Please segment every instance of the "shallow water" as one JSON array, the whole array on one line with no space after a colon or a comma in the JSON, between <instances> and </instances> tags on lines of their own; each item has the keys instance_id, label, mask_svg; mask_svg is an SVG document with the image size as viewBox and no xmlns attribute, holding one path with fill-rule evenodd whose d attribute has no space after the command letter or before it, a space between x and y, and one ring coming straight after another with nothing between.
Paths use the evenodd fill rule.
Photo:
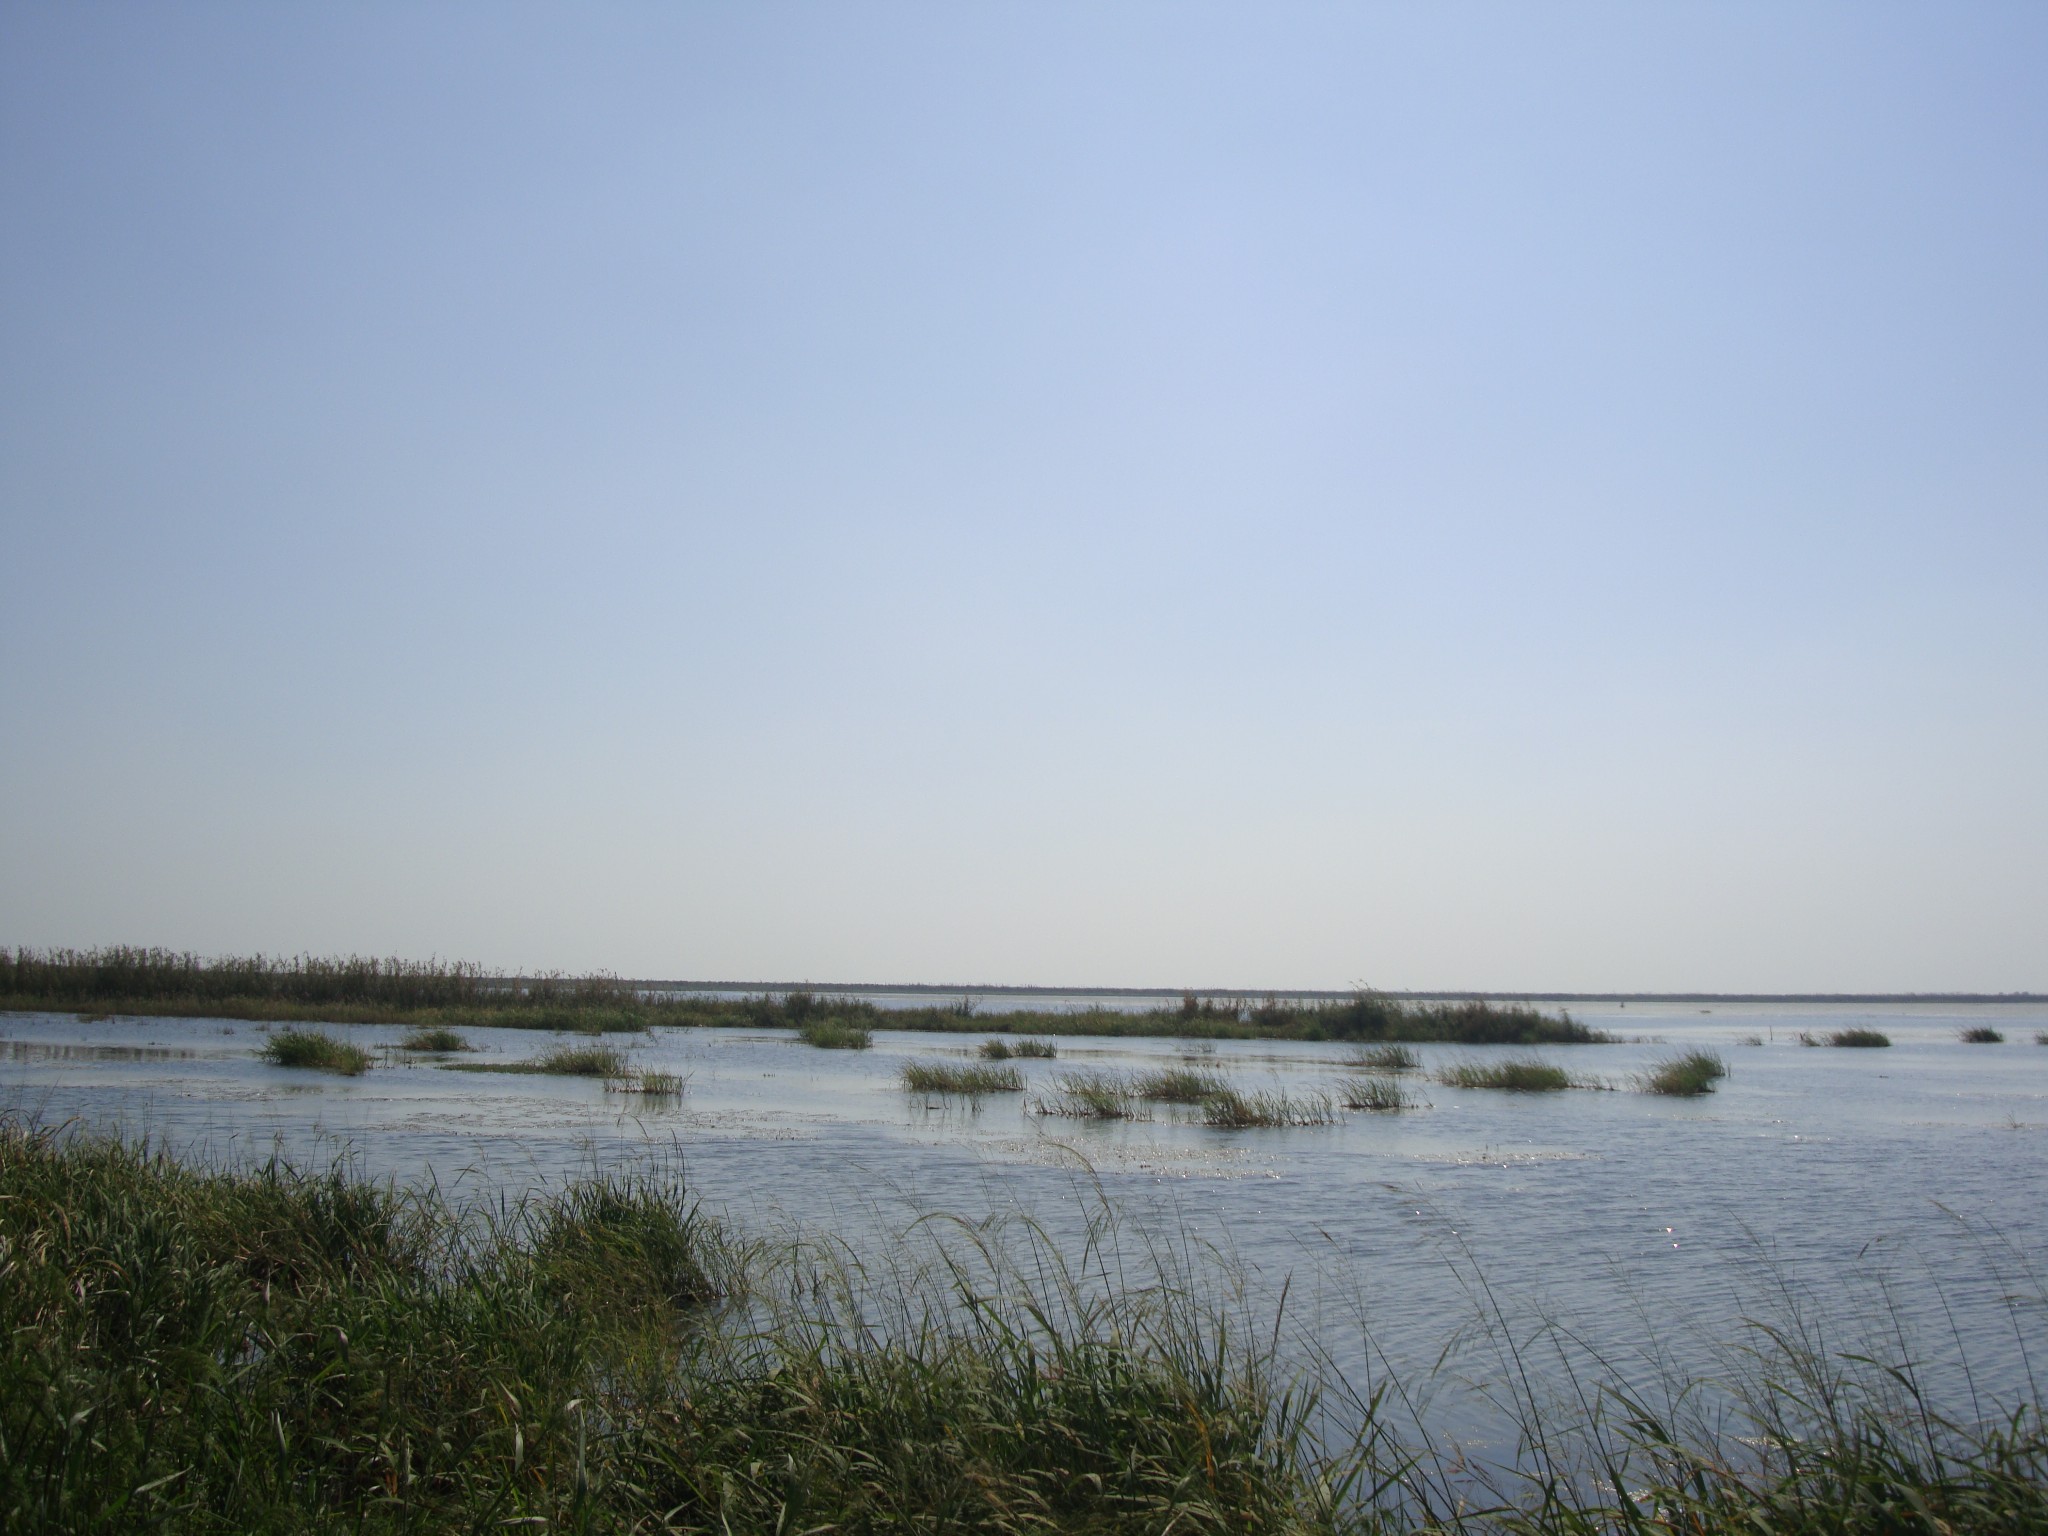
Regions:
<instances>
[{"instance_id":1,"label":"shallow water","mask_svg":"<svg viewBox=\"0 0 2048 1536\"><path fill-rule=\"evenodd\" d=\"M1426 1375L1448 1339L1487 1310L1526 1347L1539 1319L1554 1319L1634 1375L1665 1359L1683 1375L1711 1369L1750 1319L1799 1307L1847 1349L1868 1329L1896 1329L1938 1395L1959 1411L2030 1397L2028 1353L2048 1358L2039 1275L2048 1269L2048 1082L2048 1008L2033 1006L1636 1005L1572 1010L1631 1043L1525 1051L1421 1046L1423 1108L1397 1115L1344 1113L1332 1127L1228 1131L1205 1128L1165 1105L1146 1122L1077 1122L1030 1113L1031 1093L960 1105L905 1094L895 1076L905 1060L969 1058L982 1037L879 1031L870 1052L813 1051L782 1031L676 1030L622 1043L636 1065L684 1074L689 1086L674 1104L609 1091L597 1080L450 1071L391 1051L357 1080L269 1066L256 1058L264 1026L216 1021L0 1015L0 1104L17 1113L152 1136L180 1153L221 1160L353 1158L366 1173L437 1184L459 1198L512 1193L620 1159L679 1159L697 1196L745 1229L837 1232L859 1251L886 1246L922 1212L1028 1214L1058 1241L1106 1205L1131 1232L1241 1275L1269 1300L1289 1286L1289 1319L1360 1389L1389 1365L1411 1382ZM1343 1045L1219 1041L1196 1058L1246 1089L1327 1087L1349 1066ZM1437 1086L1425 1074L1450 1060L1537 1054L1618 1089L1518 1096ZM1175 1040L1060 1039L1058 1061L1018 1060L1035 1093L1063 1070L1171 1065L1191 1047ZM1627 1090L1628 1079L1674 1049L1718 1049L1733 1071L1711 1097L1676 1101ZM1502 1433L1482 1399L1450 1391L1422 1411L1433 1428L1483 1440ZM468 1030L479 1063L538 1055L559 1037L530 1031ZM1884 1030L1891 1050L1802 1049L1796 1036L1858 1025ZM1488 1374L1483 1339L1453 1359L1451 1374ZM1988 1022L2008 1036L2001 1046L1962 1045L1959 1030ZM366 1047L398 1039L394 1027L335 1027Z\"/></svg>"}]
</instances>

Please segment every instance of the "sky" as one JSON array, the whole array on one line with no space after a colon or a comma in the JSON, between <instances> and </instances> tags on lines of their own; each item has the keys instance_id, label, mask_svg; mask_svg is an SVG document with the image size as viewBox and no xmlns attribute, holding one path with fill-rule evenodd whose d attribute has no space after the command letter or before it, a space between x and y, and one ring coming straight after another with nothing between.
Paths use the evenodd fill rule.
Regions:
<instances>
[{"instance_id":1,"label":"sky","mask_svg":"<svg viewBox=\"0 0 2048 1536\"><path fill-rule=\"evenodd\" d=\"M1137 986L1829 991L2048 989L2048 11L2038 4L1496 4L36 5L0 2L0 943L420 956L661 978Z\"/></svg>"}]
</instances>

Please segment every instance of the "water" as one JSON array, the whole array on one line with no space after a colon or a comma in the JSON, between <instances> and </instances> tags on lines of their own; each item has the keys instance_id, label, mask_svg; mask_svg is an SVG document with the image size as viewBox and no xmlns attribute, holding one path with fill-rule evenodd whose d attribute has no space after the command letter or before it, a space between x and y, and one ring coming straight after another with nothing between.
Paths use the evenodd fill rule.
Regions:
<instances>
[{"instance_id":1,"label":"water","mask_svg":"<svg viewBox=\"0 0 2048 1536\"><path fill-rule=\"evenodd\" d=\"M580 1079L451 1072L392 1054L358 1080L275 1068L256 1059L263 1026L209 1021L0 1017L0 1104L14 1111L155 1137L181 1153L224 1161L283 1155L320 1164L345 1151L368 1174L434 1182L459 1199L513 1193L621 1159L676 1158L705 1205L752 1232L834 1232L860 1252L886 1248L923 1212L1026 1214L1061 1241L1104 1206L1115 1211L1135 1254L1160 1241L1273 1300L1287 1287L1290 1334L1362 1389L1386 1370L1421 1380L1449 1341L1487 1312L1525 1345L1547 1318L1634 1375L1663 1360L1685 1375L1715 1368L1748 1319L1799 1306L1843 1349L1888 1329L1947 1405L1966 1415L1997 1400L2037 1399L2029 1354L2048 1360L2039 1275L2048 1271L2048 1065L2043 1005L1632 1005L1573 1009L1631 1043L1530 1052L1622 1089L1527 1096L1418 1084L1428 1107L1397 1115L1345 1114L1331 1127L1219 1132L1161 1105L1150 1122L1079 1122L1035 1115L1013 1094L964 1107L905 1095L895 1077L906 1059L970 1057L982 1037L878 1031L870 1052L813 1051L781 1031L675 1030L624 1043L635 1065L681 1073L689 1087L672 1108ZM1346 1046L1221 1040L1200 1058L1246 1089L1327 1087L1349 1064ZM1181 1041L1061 1038L1059 1060L1015 1062L1036 1090L1062 1070L1170 1065L1192 1048ZM1679 1101L1625 1090L1630 1074L1693 1045L1720 1051L1733 1071L1713 1096ZM1449 1389L1421 1410L1432 1429L1482 1441L1505 1435L1483 1397ZM528 1031L468 1030L481 1061L536 1055L557 1037ZM1883 1029L1889 1050L1802 1049L1797 1035L1855 1026ZM1476 1334L1443 1377L1486 1377L1489 1356ZM1507 1051L1418 1046L1426 1072L1460 1056L1498 1060ZM1960 1044L1960 1029L1987 1022L2007 1034L1998 1047ZM372 1047L402 1032L358 1025L336 1031Z\"/></svg>"}]
</instances>

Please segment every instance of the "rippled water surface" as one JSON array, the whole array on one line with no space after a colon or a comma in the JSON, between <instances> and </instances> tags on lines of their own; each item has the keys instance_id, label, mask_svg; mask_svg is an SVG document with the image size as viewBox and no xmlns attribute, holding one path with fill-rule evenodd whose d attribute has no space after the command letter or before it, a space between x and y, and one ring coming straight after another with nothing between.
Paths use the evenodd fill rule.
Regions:
<instances>
[{"instance_id":1,"label":"rippled water surface","mask_svg":"<svg viewBox=\"0 0 2048 1536\"><path fill-rule=\"evenodd\" d=\"M1268 1298L1289 1285L1291 1315L1357 1384L1389 1365L1412 1377L1492 1301L1519 1338L1552 1318L1610 1357L1706 1369L1748 1319L1799 1307L1845 1347L1876 1322L1897 1331L1950 1399L2029 1396L2030 1355L2048 1370L2048 1322L2036 1304L2048 1258L2048 1046L2048 1007L1606 1006L1574 1012L1631 1043L1525 1052L1421 1047L1420 1109L1398 1115L1346 1113L1332 1127L1219 1131L1163 1105L1141 1123L1078 1122L1030 1113L1031 1093L950 1104L904 1093L896 1075L908 1059L966 1059L983 1037L878 1032L870 1052L814 1051L780 1031L686 1030L619 1038L635 1065L683 1074L688 1088L674 1105L608 1091L599 1081L455 1071L389 1051L360 1079L271 1067L256 1057L264 1026L214 1021L0 1015L0 1079L9 1111L140 1134L210 1159L352 1157L363 1170L470 1196L517 1191L617 1159L679 1158L698 1197L745 1229L832 1231L860 1248L887 1244L921 1212L1025 1213L1057 1237L1107 1208L1130 1232L1240 1274ZM1224 1041L1199 1059L1247 1089L1328 1087L1350 1064L1346 1046ZM1426 1076L1449 1061L1537 1054L1614 1086L1538 1096L1449 1089ZM1036 1093L1063 1070L1173 1065L1190 1046L1169 1040L1060 1039L1058 1061L1018 1061ZM1677 1101L1628 1090L1631 1076L1678 1048L1717 1049L1733 1072L1711 1097ZM558 1038L526 1031L470 1030L478 1062L527 1058ZM1880 1028L1896 1042L1889 1050L1803 1049L1799 1032ZM2006 1033L2004 1045L1963 1045L1959 1031L1986 1023ZM403 1032L357 1025L335 1031L373 1048Z\"/></svg>"}]
</instances>

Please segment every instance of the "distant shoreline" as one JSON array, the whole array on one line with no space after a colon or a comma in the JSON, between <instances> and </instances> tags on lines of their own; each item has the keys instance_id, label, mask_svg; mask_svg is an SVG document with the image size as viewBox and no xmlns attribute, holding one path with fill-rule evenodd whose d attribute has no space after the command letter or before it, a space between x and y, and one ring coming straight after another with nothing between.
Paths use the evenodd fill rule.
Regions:
<instances>
[{"instance_id":1,"label":"distant shoreline","mask_svg":"<svg viewBox=\"0 0 2048 1536\"><path fill-rule=\"evenodd\" d=\"M731 992L758 995L797 991L846 996L909 995L927 996L1124 998L1180 996L1339 1000L1353 996L1358 989L1282 989L1247 987L1067 987L1043 985L994 985L955 983L845 983L802 981L722 981L622 979L622 984L638 989L695 993ZM1778 1003L1873 1004L1877 1003L2014 1004L2048 1003L2048 993L2026 992L1996 993L1942 992L1906 993L1756 993L1527 991L1371 989L1387 998L1411 1001L1466 1001L1552 1003Z\"/></svg>"}]
</instances>

